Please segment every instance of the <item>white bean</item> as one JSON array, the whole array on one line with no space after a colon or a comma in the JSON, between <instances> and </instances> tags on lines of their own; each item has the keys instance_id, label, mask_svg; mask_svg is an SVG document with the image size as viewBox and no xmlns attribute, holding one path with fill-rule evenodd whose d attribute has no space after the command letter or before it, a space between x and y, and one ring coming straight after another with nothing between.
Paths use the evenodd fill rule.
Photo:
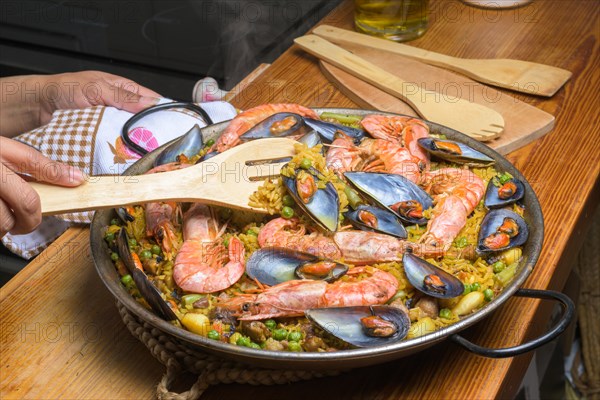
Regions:
<instances>
[{"instance_id":1,"label":"white bean","mask_svg":"<svg viewBox=\"0 0 600 400\"><path fill-rule=\"evenodd\" d=\"M465 315L471 312L478 307L484 302L484 297L483 293L478 291L473 291L464 296L452 310L453 313L459 316Z\"/></svg>"}]
</instances>

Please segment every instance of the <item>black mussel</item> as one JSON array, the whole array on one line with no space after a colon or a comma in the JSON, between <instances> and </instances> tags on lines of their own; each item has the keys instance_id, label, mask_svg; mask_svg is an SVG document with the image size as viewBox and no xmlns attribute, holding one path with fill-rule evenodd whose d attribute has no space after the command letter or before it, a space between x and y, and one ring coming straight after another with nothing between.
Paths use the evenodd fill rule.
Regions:
<instances>
[{"instance_id":1,"label":"black mussel","mask_svg":"<svg viewBox=\"0 0 600 400\"><path fill-rule=\"evenodd\" d=\"M134 282L141 295L158 315L165 320L169 321L178 320L177 316L168 304L162 297L160 292L143 271L141 262L136 254L132 252L129 247L129 239L125 229L121 229L116 240L117 248L119 256L125 265L133 279Z\"/></svg>"},{"instance_id":2,"label":"black mussel","mask_svg":"<svg viewBox=\"0 0 600 400\"><path fill-rule=\"evenodd\" d=\"M306 317L313 323L337 338L357 347L370 347L389 344L400 341L406 337L410 325L410 321L406 312L398 308L384 305L373 305L371 306L363 306L309 309L305 313Z\"/></svg>"},{"instance_id":3,"label":"black mussel","mask_svg":"<svg viewBox=\"0 0 600 400\"><path fill-rule=\"evenodd\" d=\"M513 178L503 184L499 183L500 187L494 184L494 180L490 180L486 191L484 204L487 208L492 209L500 208L514 203L522 199L525 193L525 189L524 185L520 180Z\"/></svg>"},{"instance_id":4,"label":"black mussel","mask_svg":"<svg viewBox=\"0 0 600 400\"><path fill-rule=\"evenodd\" d=\"M464 285L459 279L430 263L406 251L403 256L403 267L408 280L416 289L432 297L441 298L452 298L461 295L464 291Z\"/></svg>"},{"instance_id":5,"label":"black mussel","mask_svg":"<svg viewBox=\"0 0 600 400\"><path fill-rule=\"evenodd\" d=\"M392 211L404 222L408 224L417 224L421 225L427 223L427 219L423 216L423 212L433 206L433 200L425 191L412 182L401 175L393 174L361 172L345 172L344 176L357 190L378 204Z\"/></svg>"},{"instance_id":6,"label":"black mussel","mask_svg":"<svg viewBox=\"0 0 600 400\"><path fill-rule=\"evenodd\" d=\"M483 219L479 233L477 250L482 253L501 251L524 244L527 240L529 234L527 225L524 219L516 213L507 209L491 210Z\"/></svg>"},{"instance_id":7,"label":"black mussel","mask_svg":"<svg viewBox=\"0 0 600 400\"><path fill-rule=\"evenodd\" d=\"M298 138L298 142L305 144L307 147L311 148L323 143L321 139L321 137L316 131L312 131L302 136L299 140Z\"/></svg>"},{"instance_id":8,"label":"black mussel","mask_svg":"<svg viewBox=\"0 0 600 400\"><path fill-rule=\"evenodd\" d=\"M135 217L134 216L134 210L132 206L123 206L115 209L116 212L120 219L125 223L134 221Z\"/></svg>"},{"instance_id":9,"label":"black mussel","mask_svg":"<svg viewBox=\"0 0 600 400\"><path fill-rule=\"evenodd\" d=\"M329 282L336 280L345 274L349 268L346 265L325 259L321 259L311 254L301 252L282 248L270 247L272 248L263 248L254 252L246 262L246 272L249 277L255 279L264 284L271 286L291 280L304 279L323 280Z\"/></svg>"},{"instance_id":10,"label":"black mussel","mask_svg":"<svg viewBox=\"0 0 600 400\"><path fill-rule=\"evenodd\" d=\"M338 226L339 210L339 197L335 188L331 182L327 183L324 188L318 188L319 179L317 171L313 169L306 170L302 169L297 169L293 178L282 176L283 181L290 195L294 198L296 202L309 216L316 223L323 228L332 231L336 231Z\"/></svg>"},{"instance_id":11,"label":"black mussel","mask_svg":"<svg viewBox=\"0 0 600 400\"><path fill-rule=\"evenodd\" d=\"M386 209L367 205L359 205L356 210L345 212L343 216L353 224L356 227L362 230L373 231L388 234L403 239L407 237L407 232L395 213L391 212Z\"/></svg>"},{"instance_id":12,"label":"black mussel","mask_svg":"<svg viewBox=\"0 0 600 400\"><path fill-rule=\"evenodd\" d=\"M355 128L348 127L343 125L309 118L305 117L304 120L307 125L318 133L327 144L333 142L336 132L340 131L344 134L354 139L355 144L359 144L362 139L367 136L366 132L364 130Z\"/></svg>"},{"instance_id":13,"label":"black mussel","mask_svg":"<svg viewBox=\"0 0 600 400\"><path fill-rule=\"evenodd\" d=\"M465 144L449 140L444 140L431 137L418 139L418 144L431 154L448 161L469 165L490 165L495 162L492 158L476 150Z\"/></svg>"},{"instance_id":14,"label":"black mussel","mask_svg":"<svg viewBox=\"0 0 600 400\"><path fill-rule=\"evenodd\" d=\"M173 162L181 161L180 159L182 155L188 159L198 154L202 149L204 145L202 134L200 127L196 124L186 133L163 150L156 158L154 162L154 167Z\"/></svg>"},{"instance_id":15,"label":"black mussel","mask_svg":"<svg viewBox=\"0 0 600 400\"><path fill-rule=\"evenodd\" d=\"M300 136L310 132L310 128L306 126L302 116L292 113L283 112L274 114L259 123L240 136L240 140L245 141L263 138L294 136Z\"/></svg>"}]
</instances>

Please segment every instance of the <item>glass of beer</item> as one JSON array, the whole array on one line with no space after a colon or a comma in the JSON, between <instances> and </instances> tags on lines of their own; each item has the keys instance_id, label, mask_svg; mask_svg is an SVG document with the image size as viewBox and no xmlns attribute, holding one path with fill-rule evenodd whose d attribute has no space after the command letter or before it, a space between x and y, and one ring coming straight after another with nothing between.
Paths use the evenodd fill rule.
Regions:
<instances>
[{"instance_id":1,"label":"glass of beer","mask_svg":"<svg viewBox=\"0 0 600 400\"><path fill-rule=\"evenodd\" d=\"M407 41L415 39L423 35L427 29L428 23L428 12L429 0L355 0L355 25L357 30L365 33L386 38L395 41Z\"/></svg>"}]
</instances>

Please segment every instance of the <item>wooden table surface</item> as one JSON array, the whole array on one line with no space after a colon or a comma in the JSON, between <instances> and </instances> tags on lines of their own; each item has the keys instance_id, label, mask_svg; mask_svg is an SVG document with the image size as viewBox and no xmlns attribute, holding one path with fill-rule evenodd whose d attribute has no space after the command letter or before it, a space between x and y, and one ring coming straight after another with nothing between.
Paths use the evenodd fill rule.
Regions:
<instances>
[{"instance_id":1,"label":"wooden table surface","mask_svg":"<svg viewBox=\"0 0 600 400\"><path fill-rule=\"evenodd\" d=\"M551 99L517 95L521 99L555 115L557 127L545 137L509 155L509 159L524 173L538 195L545 217L546 235L541 257L524 287L561 290L569 274L599 198L598 177L600 162L599 108L600 66L598 51L599 9L597 0L564 1L558 0L535 1L525 8L501 11L471 8L457 1L433 1L431 26L425 36L410 44L451 55L478 58L514 58L550 64L573 71L573 79ZM87 228L72 228L0 290L0 398L152 398L164 369L137 340L128 333L121 321L111 296L97 277L90 255ZM282 386L222 385L210 388L204 395L205 399L242 398L270 398L303 399L311 397L344 398L476 398L511 397L515 395L532 355L500 360L480 358L447 342L413 356L383 365L351 371L341 376ZM250 85L234 97L233 103L241 109L268 102L295 102L310 106L351 107L355 105L324 78L313 58L292 47ZM465 335L479 344L494 347L514 345L540 333L547 323L549 309L532 300L515 298L506 303L488 319L469 329ZM348 0L325 18L324 22L346 28L352 28L352 3Z\"/></svg>"}]
</instances>

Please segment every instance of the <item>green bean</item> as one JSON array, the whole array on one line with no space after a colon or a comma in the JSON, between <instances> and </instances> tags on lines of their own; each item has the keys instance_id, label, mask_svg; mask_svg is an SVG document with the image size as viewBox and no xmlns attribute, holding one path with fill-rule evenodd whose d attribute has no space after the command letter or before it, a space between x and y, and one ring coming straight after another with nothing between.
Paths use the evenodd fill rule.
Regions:
<instances>
[{"instance_id":1,"label":"green bean","mask_svg":"<svg viewBox=\"0 0 600 400\"><path fill-rule=\"evenodd\" d=\"M356 191L349 186L347 184L344 188L344 191L348 200L349 205L353 208L356 209L362 202L362 200Z\"/></svg>"},{"instance_id":2,"label":"green bean","mask_svg":"<svg viewBox=\"0 0 600 400\"><path fill-rule=\"evenodd\" d=\"M202 298L202 295L198 294L189 294L181 297L181 301L186 305L191 305Z\"/></svg>"},{"instance_id":3,"label":"green bean","mask_svg":"<svg viewBox=\"0 0 600 400\"><path fill-rule=\"evenodd\" d=\"M357 115L342 114L330 112L323 112L320 116L323 120L329 119L333 119L337 121L342 124L357 125L362 119L362 117Z\"/></svg>"},{"instance_id":4,"label":"green bean","mask_svg":"<svg viewBox=\"0 0 600 400\"><path fill-rule=\"evenodd\" d=\"M495 275L496 279L503 287L507 286L507 285L514 276L516 272L516 269L518 265L518 263L513 263L505 268L504 270L500 272Z\"/></svg>"}]
</instances>

